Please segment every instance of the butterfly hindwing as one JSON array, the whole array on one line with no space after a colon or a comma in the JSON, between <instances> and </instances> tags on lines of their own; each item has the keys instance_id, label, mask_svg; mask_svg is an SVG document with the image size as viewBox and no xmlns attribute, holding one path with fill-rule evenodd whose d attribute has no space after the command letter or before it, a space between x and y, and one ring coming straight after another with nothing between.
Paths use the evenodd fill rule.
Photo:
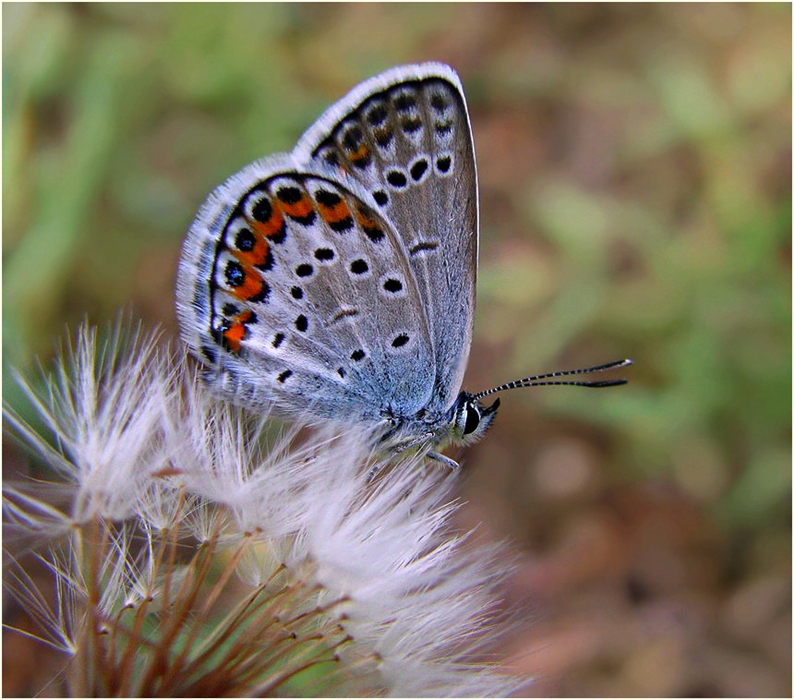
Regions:
<instances>
[{"instance_id":1,"label":"butterfly hindwing","mask_svg":"<svg viewBox=\"0 0 794 700\"><path fill-rule=\"evenodd\" d=\"M237 401L288 413L306 411L325 416L378 420L396 410L420 410L430 399L435 371L431 342L421 298L403 246L387 218L368 205L354 183L344 185L321 172L297 166L289 155L273 157L250 165L216 190L201 210L188 235L179 274L178 308L185 341L208 368L207 379L218 391Z\"/></svg>"}]
</instances>

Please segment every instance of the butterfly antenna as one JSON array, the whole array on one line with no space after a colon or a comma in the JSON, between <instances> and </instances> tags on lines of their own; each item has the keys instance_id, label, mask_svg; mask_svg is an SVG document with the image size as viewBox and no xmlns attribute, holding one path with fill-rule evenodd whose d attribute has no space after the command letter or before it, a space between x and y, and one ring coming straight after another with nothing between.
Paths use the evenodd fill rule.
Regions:
<instances>
[{"instance_id":1,"label":"butterfly antenna","mask_svg":"<svg viewBox=\"0 0 794 700\"><path fill-rule=\"evenodd\" d=\"M629 380L622 378L611 380L583 381L561 381L556 378L567 376L596 373L629 366L634 363L629 359L625 359L592 367L554 372L533 376L509 382L500 386L478 393L473 398L477 400L495 393L516 388L555 385L579 386L593 388L602 388L626 384Z\"/></svg>"}]
</instances>

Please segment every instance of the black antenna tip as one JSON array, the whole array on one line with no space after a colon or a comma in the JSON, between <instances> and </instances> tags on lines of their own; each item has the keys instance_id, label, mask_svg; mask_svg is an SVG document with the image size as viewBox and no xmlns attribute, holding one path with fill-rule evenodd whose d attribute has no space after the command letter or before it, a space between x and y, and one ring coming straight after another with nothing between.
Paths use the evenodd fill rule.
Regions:
<instances>
[{"instance_id":1,"label":"black antenna tip","mask_svg":"<svg viewBox=\"0 0 794 700\"><path fill-rule=\"evenodd\" d=\"M597 373L627 367L634 363L630 358L624 359L591 367L547 373L524 378L514 381L474 394L471 398L478 400L495 393L507 390L523 387L532 387L556 385L579 386L593 388L600 388L625 385L629 381L623 378L611 380L593 381L569 380L563 380L559 378L592 373Z\"/></svg>"},{"instance_id":2,"label":"black antenna tip","mask_svg":"<svg viewBox=\"0 0 794 700\"><path fill-rule=\"evenodd\" d=\"M607 387L624 385L628 383L628 380L623 378L619 378L621 379L587 382L578 385L591 388L602 388Z\"/></svg>"}]
</instances>

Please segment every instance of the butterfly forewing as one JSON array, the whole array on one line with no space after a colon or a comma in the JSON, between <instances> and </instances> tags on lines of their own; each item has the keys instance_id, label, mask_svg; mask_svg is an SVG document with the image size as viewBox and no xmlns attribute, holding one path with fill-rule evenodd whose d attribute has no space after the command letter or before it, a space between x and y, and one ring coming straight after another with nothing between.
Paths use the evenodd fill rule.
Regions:
<instances>
[{"instance_id":1,"label":"butterfly forewing","mask_svg":"<svg viewBox=\"0 0 794 700\"><path fill-rule=\"evenodd\" d=\"M390 221L401 240L426 311L436 364L431 408L448 408L458 394L470 347L473 318L477 249L477 182L472 139L465 102L457 76L447 67L436 63L396 68L362 84L337 104L330 108L300 141L294 152L296 159L310 158L343 180L354 179L367 190L375 207Z\"/></svg>"},{"instance_id":2,"label":"butterfly forewing","mask_svg":"<svg viewBox=\"0 0 794 700\"><path fill-rule=\"evenodd\" d=\"M207 379L221 392L242 403L289 412L305 411L337 418L357 417L373 420L405 411L418 411L430 401L435 370L431 342L421 298L403 247L387 219L362 200L365 195L308 168L297 167L288 155L252 164L217 190L200 213L189 234L180 271L178 305L185 341L209 368ZM199 328L198 335L184 330Z\"/></svg>"}]
</instances>

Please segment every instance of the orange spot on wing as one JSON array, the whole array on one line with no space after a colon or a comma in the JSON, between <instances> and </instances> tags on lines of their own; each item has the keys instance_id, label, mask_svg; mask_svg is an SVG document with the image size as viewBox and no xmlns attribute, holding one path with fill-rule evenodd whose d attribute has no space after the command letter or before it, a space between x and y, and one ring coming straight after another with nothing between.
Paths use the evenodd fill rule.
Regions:
<instances>
[{"instance_id":1,"label":"orange spot on wing","mask_svg":"<svg viewBox=\"0 0 794 700\"><path fill-rule=\"evenodd\" d=\"M284 222L283 216L278 206L272 206L272 213L268 220L264 222L256 221L249 222L253 232L259 236L267 238L278 234L283 230Z\"/></svg>"},{"instance_id":2,"label":"orange spot on wing","mask_svg":"<svg viewBox=\"0 0 794 700\"><path fill-rule=\"evenodd\" d=\"M370 154L369 150L366 145L367 144L362 143L356 151L349 153L350 160L354 162L364 160L368 158Z\"/></svg>"},{"instance_id":3,"label":"orange spot on wing","mask_svg":"<svg viewBox=\"0 0 794 700\"><path fill-rule=\"evenodd\" d=\"M313 209L311 202L304 194L301 199L294 203L290 203L280 202L279 204L284 213L294 218L304 218L308 216L312 213Z\"/></svg>"},{"instance_id":4,"label":"orange spot on wing","mask_svg":"<svg viewBox=\"0 0 794 700\"><path fill-rule=\"evenodd\" d=\"M268 259L268 255L270 251L270 244L261 236L257 235L255 230L256 241L251 251L240 251L236 250L232 251L234 255L244 266L248 267L258 265L264 265Z\"/></svg>"},{"instance_id":5,"label":"orange spot on wing","mask_svg":"<svg viewBox=\"0 0 794 700\"><path fill-rule=\"evenodd\" d=\"M318 210L323 220L329 223L335 223L351 216L350 210L345 201L343 199L335 205L331 206L324 205L318 202Z\"/></svg>"},{"instance_id":6,"label":"orange spot on wing","mask_svg":"<svg viewBox=\"0 0 794 700\"><path fill-rule=\"evenodd\" d=\"M379 223L375 219L371 217L371 213L369 210L361 208L357 208L356 213L356 220L362 228L380 228Z\"/></svg>"},{"instance_id":7,"label":"orange spot on wing","mask_svg":"<svg viewBox=\"0 0 794 700\"><path fill-rule=\"evenodd\" d=\"M248 265L243 265L244 276L242 284L236 287L231 287L231 292L238 298L246 301L255 299L261 295L265 287L265 282L257 271Z\"/></svg>"},{"instance_id":8,"label":"orange spot on wing","mask_svg":"<svg viewBox=\"0 0 794 700\"><path fill-rule=\"evenodd\" d=\"M246 331L244 324L240 323L234 323L226 330L223 333L224 340L227 347L232 351L239 354L242 339L244 338Z\"/></svg>"},{"instance_id":9,"label":"orange spot on wing","mask_svg":"<svg viewBox=\"0 0 794 700\"><path fill-rule=\"evenodd\" d=\"M246 324L252 320L254 315L250 310L246 310L231 319L231 325L223 332L223 336L226 347L230 350L236 353L240 353L241 343L247 333Z\"/></svg>"}]
</instances>

